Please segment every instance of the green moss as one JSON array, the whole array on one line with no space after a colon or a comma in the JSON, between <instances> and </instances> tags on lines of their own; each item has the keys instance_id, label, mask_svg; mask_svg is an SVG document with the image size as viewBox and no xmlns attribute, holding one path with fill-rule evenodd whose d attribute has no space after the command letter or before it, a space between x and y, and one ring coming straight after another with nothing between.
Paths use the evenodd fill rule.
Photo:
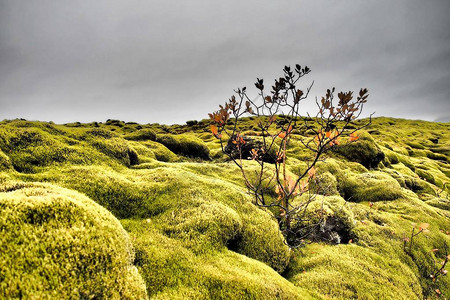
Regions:
<instances>
[{"instance_id":1,"label":"green moss","mask_svg":"<svg viewBox=\"0 0 450 300\"><path fill-rule=\"evenodd\" d=\"M8 170L13 168L11 161L7 155L2 151L0 149L0 171L3 171Z\"/></svg>"},{"instance_id":2,"label":"green moss","mask_svg":"<svg viewBox=\"0 0 450 300\"><path fill-rule=\"evenodd\" d=\"M105 122L105 125L107 125L121 127L125 126L125 122L119 120L109 119Z\"/></svg>"},{"instance_id":3,"label":"green moss","mask_svg":"<svg viewBox=\"0 0 450 300\"><path fill-rule=\"evenodd\" d=\"M135 263L146 284L148 294L154 299L240 299L244 298L259 299L275 298L300 299L329 297L341 299L432 298L438 287L445 296L449 294L450 278L442 275L436 283L428 277L443 257L441 251L431 252L434 248L443 249L445 243L450 244L447 232L450 225L447 199L450 179L450 168L441 155L447 156L450 125L376 117L367 129L372 135L364 133L357 143L365 141L385 153L385 158L378 166L379 172L370 171L359 161L340 159L341 155L329 151L317 165L317 187L312 202L303 216L319 225L311 238L312 243L298 251L289 250L272 215L278 210L269 211L256 207L246 189L239 169L232 163L223 161L219 142L210 134L209 121L205 120L193 126L148 124L140 125L117 122L63 125L17 120L0 122L0 163L4 162L0 182L16 179L53 183L85 194L120 218L125 228L130 231L136 251ZM174 145L187 138L206 147L217 160L210 162L189 160L181 156L195 157L183 150L178 156L161 143L139 137L147 131L176 140ZM306 168L310 154L299 141L304 131L296 132L288 151L287 170L297 174ZM430 232L419 236L413 248L413 259L402 251L403 237L411 231L412 223L430 222ZM35 184L19 182L7 185L2 196L25 190L21 201L45 193L34 189ZM134 150L140 160L129 169L125 149ZM255 161L244 161L250 180L259 167ZM83 196L64 190L58 198L64 205L66 196L73 200ZM64 231L79 228L64 220L68 216L58 212ZM244 119L244 130L253 130L255 120ZM111 237L96 225L99 240ZM46 188L47 197L52 198L57 187ZM142 286L142 281L132 279L128 286ZM428 182L419 178L416 172L429 177ZM412 148L408 143L420 144L423 149ZM38 247L39 243L32 240L28 248ZM32 217L38 222L49 217ZM95 246L108 246L112 243L105 242ZM72 217L78 213L68 208ZM336 195L336 188L339 193L349 202ZM268 176L274 165L268 165Z\"/></svg>"},{"instance_id":4,"label":"green moss","mask_svg":"<svg viewBox=\"0 0 450 300\"><path fill-rule=\"evenodd\" d=\"M23 172L36 172L41 167L63 163L67 161L74 163L84 163L88 160L77 153L78 151L77 147L68 145L66 140L62 138L58 138L48 133L36 128L10 128L0 131L0 146L3 152L8 153L9 158L12 165L16 170Z\"/></svg>"},{"instance_id":5,"label":"green moss","mask_svg":"<svg viewBox=\"0 0 450 300\"><path fill-rule=\"evenodd\" d=\"M387 149L383 151L385 154L385 159L391 164L398 164L400 161L398 155L394 152Z\"/></svg>"},{"instance_id":6,"label":"green moss","mask_svg":"<svg viewBox=\"0 0 450 300\"><path fill-rule=\"evenodd\" d=\"M438 160L446 162L449 162L449 160L446 155L432 152L433 151L425 151L425 153L426 157L427 157L434 160Z\"/></svg>"},{"instance_id":7,"label":"green moss","mask_svg":"<svg viewBox=\"0 0 450 300\"><path fill-rule=\"evenodd\" d=\"M424 170L420 169L416 169L415 171L417 175L425 180L430 183L433 184L435 183L435 179L433 175L430 173Z\"/></svg>"},{"instance_id":8,"label":"green moss","mask_svg":"<svg viewBox=\"0 0 450 300\"><path fill-rule=\"evenodd\" d=\"M341 196L312 196L304 194L293 204L296 205L303 203L308 203L308 210L302 214L302 219L298 222L293 222L292 226L296 232L306 240L317 242L324 242L330 244L348 243L350 240L357 241L357 237L353 231L355 221L353 213L348 204Z\"/></svg>"},{"instance_id":9,"label":"green moss","mask_svg":"<svg viewBox=\"0 0 450 300\"><path fill-rule=\"evenodd\" d=\"M183 155L188 157L197 158L208 160L209 158L209 150L206 144L201 140L197 138L192 136L182 135L162 135L157 137L157 141L165 146L173 152L177 154Z\"/></svg>"},{"instance_id":10,"label":"green moss","mask_svg":"<svg viewBox=\"0 0 450 300\"><path fill-rule=\"evenodd\" d=\"M350 143L334 148L334 152L335 152L343 156L350 161L356 162L361 164L367 168L376 168L380 162L384 159L384 154L380 148L369 134L365 133L360 133L361 137L355 142Z\"/></svg>"},{"instance_id":11,"label":"green moss","mask_svg":"<svg viewBox=\"0 0 450 300\"><path fill-rule=\"evenodd\" d=\"M429 195L424 195L422 198L427 204L432 206L438 208L448 211L450 211L450 200L446 198L441 197L437 197Z\"/></svg>"},{"instance_id":12,"label":"green moss","mask_svg":"<svg viewBox=\"0 0 450 300\"><path fill-rule=\"evenodd\" d=\"M344 299L422 299L422 291L415 275L406 265L397 260L384 257L368 249L354 245L329 246L321 244L312 244L297 252L290 271L287 276L288 280L299 286L304 286L316 291L327 298Z\"/></svg>"},{"instance_id":13,"label":"green moss","mask_svg":"<svg viewBox=\"0 0 450 300\"><path fill-rule=\"evenodd\" d=\"M165 146L159 143L150 141L145 141L147 142L141 142L141 144L143 144L149 149L151 149L155 156L155 157L158 161L167 162L175 162L179 160L178 156L175 154Z\"/></svg>"},{"instance_id":14,"label":"green moss","mask_svg":"<svg viewBox=\"0 0 450 300\"><path fill-rule=\"evenodd\" d=\"M143 141L148 140L155 141L157 137L154 131L150 129L142 129L135 132L125 135L124 138L128 140L139 141Z\"/></svg>"},{"instance_id":15,"label":"green moss","mask_svg":"<svg viewBox=\"0 0 450 300\"><path fill-rule=\"evenodd\" d=\"M192 207L172 212L165 215L164 220L159 221L162 227L162 231L169 236L184 241L187 247L194 248L198 251L204 251L209 247L217 248L224 247L229 243L241 235L242 229L242 220L236 211L220 203L214 202L203 203L197 207Z\"/></svg>"},{"instance_id":16,"label":"green moss","mask_svg":"<svg viewBox=\"0 0 450 300\"><path fill-rule=\"evenodd\" d=\"M256 210L251 213L245 213L242 215L243 223L243 228L241 233L231 246L232 249L240 253L263 262L270 266L279 273L283 272L289 263L291 256L291 252L279 230L277 222L266 212L260 210ZM254 210L249 207L249 209Z\"/></svg>"},{"instance_id":17,"label":"green moss","mask_svg":"<svg viewBox=\"0 0 450 300\"><path fill-rule=\"evenodd\" d=\"M156 156L154 152L148 147L139 142L130 141L128 143L131 149L132 149L136 152L138 159L138 163L140 164L154 162L152 161L156 160ZM173 156L175 157L174 153Z\"/></svg>"},{"instance_id":18,"label":"green moss","mask_svg":"<svg viewBox=\"0 0 450 300\"><path fill-rule=\"evenodd\" d=\"M225 249L218 252L212 250L195 254L192 249L186 248L184 242L165 236L154 229L152 220L122 220L124 226L135 240L136 253L136 264L140 272L146 281L148 294L156 299L264 299L281 297L285 299L312 299L311 294L302 288L298 288L286 280L268 266L258 261Z\"/></svg>"},{"instance_id":19,"label":"green moss","mask_svg":"<svg viewBox=\"0 0 450 300\"><path fill-rule=\"evenodd\" d=\"M413 148L417 149L421 149L422 150L426 148L422 145L418 143L412 142L406 142L407 145Z\"/></svg>"},{"instance_id":20,"label":"green moss","mask_svg":"<svg viewBox=\"0 0 450 300\"><path fill-rule=\"evenodd\" d=\"M93 128L95 129L89 129L83 132L82 133L80 137L81 139L98 138L100 138L109 139L114 138L119 136L115 133L105 129L97 128Z\"/></svg>"},{"instance_id":21,"label":"green moss","mask_svg":"<svg viewBox=\"0 0 450 300\"><path fill-rule=\"evenodd\" d=\"M42 299L61 298L106 298L139 299L146 298L145 285L133 264L134 255L129 238L118 221L107 211L89 199L77 193L48 185L36 184L5 183L1 186L0 201L1 254L0 267L0 298L38 298Z\"/></svg>"},{"instance_id":22,"label":"green moss","mask_svg":"<svg viewBox=\"0 0 450 300\"><path fill-rule=\"evenodd\" d=\"M341 195L348 201L356 202L367 201L388 201L397 199L403 196L400 185L395 179L380 172L372 172L370 173L365 173L354 176L350 175L343 175L338 177L338 188Z\"/></svg>"},{"instance_id":23,"label":"green moss","mask_svg":"<svg viewBox=\"0 0 450 300\"><path fill-rule=\"evenodd\" d=\"M138 155L134 149L130 148L125 140L121 138L112 138L108 139L97 139L90 141L90 144L99 151L122 163L127 166L135 165L139 163Z\"/></svg>"},{"instance_id":24,"label":"green moss","mask_svg":"<svg viewBox=\"0 0 450 300\"><path fill-rule=\"evenodd\" d=\"M315 180L310 183L310 185L309 189L312 191L316 194L324 195L327 196L340 194L339 193L337 189L337 181L336 177L329 172L320 172L315 179Z\"/></svg>"}]
</instances>

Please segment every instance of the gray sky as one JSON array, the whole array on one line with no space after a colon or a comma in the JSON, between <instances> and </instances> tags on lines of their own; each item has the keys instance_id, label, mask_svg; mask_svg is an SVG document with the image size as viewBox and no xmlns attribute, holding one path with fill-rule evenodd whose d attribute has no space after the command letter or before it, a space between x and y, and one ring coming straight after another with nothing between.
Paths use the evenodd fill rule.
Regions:
<instances>
[{"instance_id":1,"label":"gray sky","mask_svg":"<svg viewBox=\"0 0 450 300\"><path fill-rule=\"evenodd\" d=\"M366 86L371 94L365 113L375 112L375 116L387 116L431 120L450 116L450 0L382 0L238 1L192 0L188 1L156 0L50 0L31 1L19 0L0 0L0 119L22 118L60 123L75 121L103 121L110 118L147 123L183 123L188 120L207 118L207 114L226 101L237 87L248 86L250 96L256 95L255 77L263 77L267 83L280 76L284 65L305 64L313 71L305 79L304 86L315 80L312 96L323 94L326 88L335 86L339 90L356 90ZM313 96L304 110L314 111Z\"/></svg>"}]
</instances>

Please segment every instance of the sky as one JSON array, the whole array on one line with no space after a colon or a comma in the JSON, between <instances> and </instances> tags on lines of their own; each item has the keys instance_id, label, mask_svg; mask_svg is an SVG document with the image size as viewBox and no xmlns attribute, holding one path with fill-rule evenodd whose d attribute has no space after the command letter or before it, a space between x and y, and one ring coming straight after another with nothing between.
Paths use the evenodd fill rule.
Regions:
<instances>
[{"instance_id":1,"label":"sky","mask_svg":"<svg viewBox=\"0 0 450 300\"><path fill-rule=\"evenodd\" d=\"M30 120L52 121L56 123L104 121L114 119L144 123L181 124L188 120L201 120L228 100L236 88L246 86L250 97L258 95L254 84L256 77L264 78L266 85L281 75L284 65L306 65L313 71L299 84L303 89L314 81L310 99L305 102L302 110L315 113L314 98L323 95L328 87L346 91L368 88L370 95L363 114L425 120L450 120L450 0L314 0L276 1L260 0L238 1L194 0L184 1L162 0L43 0L37 1L15 0L0 0L0 119L24 118Z\"/></svg>"}]
</instances>

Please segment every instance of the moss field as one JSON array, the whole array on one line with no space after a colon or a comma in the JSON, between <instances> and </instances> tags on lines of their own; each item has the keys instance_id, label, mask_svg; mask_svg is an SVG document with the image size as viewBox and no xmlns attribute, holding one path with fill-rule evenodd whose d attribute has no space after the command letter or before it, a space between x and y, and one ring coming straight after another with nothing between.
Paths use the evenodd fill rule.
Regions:
<instances>
[{"instance_id":1,"label":"moss field","mask_svg":"<svg viewBox=\"0 0 450 300\"><path fill-rule=\"evenodd\" d=\"M52 123L21 120L0 121L0 299L353 299L450 299L450 276L441 274L435 281L429 276L440 269L450 242L450 124L376 117L357 141L328 152L324 161L317 165L317 175L323 187L308 211L313 216L323 207L326 220L338 220L345 236L339 231L334 242L314 240L294 250L287 246L270 211L256 207L247 193L238 169L221 154L219 143L209 131L208 121L190 122L186 125L138 124L112 120L102 123L56 125ZM288 166L293 174L305 167L304 159L308 154L296 139L303 132L296 132L288 150ZM410 256L403 249L404 238L422 223L430 224L427 231L415 237ZM254 120L243 119L248 135L253 135ZM247 168L255 168L253 161L247 161Z\"/></svg>"}]
</instances>

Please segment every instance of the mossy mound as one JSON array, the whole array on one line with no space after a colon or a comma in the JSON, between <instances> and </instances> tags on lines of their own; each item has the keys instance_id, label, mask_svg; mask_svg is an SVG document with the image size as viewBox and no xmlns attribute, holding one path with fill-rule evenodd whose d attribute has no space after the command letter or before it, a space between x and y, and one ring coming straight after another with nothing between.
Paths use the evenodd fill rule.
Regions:
<instances>
[{"instance_id":1,"label":"mossy mound","mask_svg":"<svg viewBox=\"0 0 450 300\"><path fill-rule=\"evenodd\" d=\"M294 223L293 226L297 226L296 230L298 234L307 240L315 242L322 242L330 244L344 244L357 241L357 236L353 231L356 222L353 213L348 204L341 196L316 196L312 197L306 194L295 200L301 203L308 203L309 210L303 216L303 221L298 224Z\"/></svg>"},{"instance_id":2,"label":"mossy mound","mask_svg":"<svg viewBox=\"0 0 450 300\"><path fill-rule=\"evenodd\" d=\"M136 264L147 284L148 295L155 299L290 299L318 299L313 294L302 288L296 287L267 265L258 261L225 249L218 251L210 251L199 253L194 252L181 241L167 237L154 229L153 220L122 220L124 226L135 240L136 254Z\"/></svg>"},{"instance_id":3,"label":"mossy mound","mask_svg":"<svg viewBox=\"0 0 450 300\"><path fill-rule=\"evenodd\" d=\"M3 171L12 169L13 167L11 163L10 158L4 153L0 149L0 171Z\"/></svg>"},{"instance_id":4,"label":"mossy mound","mask_svg":"<svg viewBox=\"0 0 450 300\"><path fill-rule=\"evenodd\" d=\"M325 298L340 299L422 299L422 292L419 281L406 264L387 258L368 249L353 244L333 246L322 244L311 244L297 252L287 278L297 286L304 286L320 292Z\"/></svg>"},{"instance_id":5,"label":"mossy mound","mask_svg":"<svg viewBox=\"0 0 450 300\"><path fill-rule=\"evenodd\" d=\"M402 192L400 184L393 178L381 172L372 172L368 173L364 173L355 175L351 173L343 174L339 177L338 186L339 191L343 198L348 201L357 202L368 201L372 202L377 201L390 201L402 197Z\"/></svg>"},{"instance_id":6,"label":"mossy mound","mask_svg":"<svg viewBox=\"0 0 450 300\"><path fill-rule=\"evenodd\" d=\"M170 150L165 146L159 143L151 141L144 141L140 143L142 144L154 153L152 154L154 155L156 160L164 162L174 162L179 161L179 159L175 153Z\"/></svg>"},{"instance_id":7,"label":"mossy mound","mask_svg":"<svg viewBox=\"0 0 450 300\"><path fill-rule=\"evenodd\" d=\"M210 160L209 150L206 144L200 139L193 136L183 135L158 135L157 142L162 144L172 151L174 153L193 158L198 158L206 160Z\"/></svg>"},{"instance_id":8,"label":"mossy mound","mask_svg":"<svg viewBox=\"0 0 450 300\"><path fill-rule=\"evenodd\" d=\"M370 134L362 132L364 133L360 133L360 138L355 142L350 143L340 146L335 147L333 151L341 155L350 161L360 163L365 167L371 169L376 168L381 161L385 158L385 155L381 149L370 135Z\"/></svg>"},{"instance_id":9,"label":"mossy mound","mask_svg":"<svg viewBox=\"0 0 450 300\"><path fill-rule=\"evenodd\" d=\"M203 251L209 247L217 248L226 246L230 241L235 240L237 236L242 232L242 220L236 211L220 203L213 202L203 203L197 207L193 207L181 210L170 214L166 217L167 221L161 221L163 228L163 232L170 237L183 240L188 247L197 249L197 251Z\"/></svg>"},{"instance_id":10,"label":"mossy mound","mask_svg":"<svg viewBox=\"0 0 450 300\"><path fill-rule=\"evenodd\" d=\"M17 170L23 172L33 172L38 171L39 167L51 165L64 162L69 160L80 163L86 162L82 156L78 156L75 148L63 142L54 136L46 132L36 128L30 128L14 128L2 129L0 132L0 146L2 151L8 154L12 166Z\"/></svg>"},{"instance_id":11,"label":"mossy mound","mask_svg":"<svg viewBox=\"0 0 450 300\"><path fill-rule=\"evenodd\" d=\"M126 166L130 166L135 165L139 163L138 155L134 149L130 148L124 139L120 138L111 138L109 139L97 139L90 141L91 145L101 152L120 162Z\"/></svg>"},{"instance_id":12,"label":"mossy mound","mask_svg":"<svg viewBox=\"0 0 450 300\"><path fill-rule=\"evenodd\" d=\"M28 183L3 183L0 188L0 226L1 230L0 239L0 298L79 299L143 299L147 298L144 282L133 265L134 253L128 236L118 221L106 210L94 202L78 193L49 185Z\"/></svg>"},{"instance_id":13,"label":"mossy mound","mask_svg":"<svg viewBox=\"0 0 450 300\"><path fill-rule=\"evenodd\" d=\"M339 193L337 188L338 186L336 177L334 175L327 171L324 172L320 171L321 172L317 175L315 179L310 182L309 189L312 191L316 194L327 196L336 195L340 194Z\"/></svg>"},{"instance_id":14,"label":"mossy mound","mask_svg":"<svg viewBox=\"0 0 450 300\"><path fill-rule=\"evenodd\" d=\"M153 130L149 129L142 129L124 136L124 138L128 140L139 141L143 141L148 140L155 141L157 137L155 132Z\"/></svg>"},{"instance_id":15,"label":"mossy mound","mask_svg":"<svg viewBox=\"0 0 450 300\"><path fill-rule=\"evenodd\" d=\"M82 133L80 137L80 138L84 140L86 139L98 137L102 138L107 139L118 137L119 136L115 133L111 131L104 129L99 128L95 128L93 129L88 129L83 132Z\"/></svg>"}]
</instances>

